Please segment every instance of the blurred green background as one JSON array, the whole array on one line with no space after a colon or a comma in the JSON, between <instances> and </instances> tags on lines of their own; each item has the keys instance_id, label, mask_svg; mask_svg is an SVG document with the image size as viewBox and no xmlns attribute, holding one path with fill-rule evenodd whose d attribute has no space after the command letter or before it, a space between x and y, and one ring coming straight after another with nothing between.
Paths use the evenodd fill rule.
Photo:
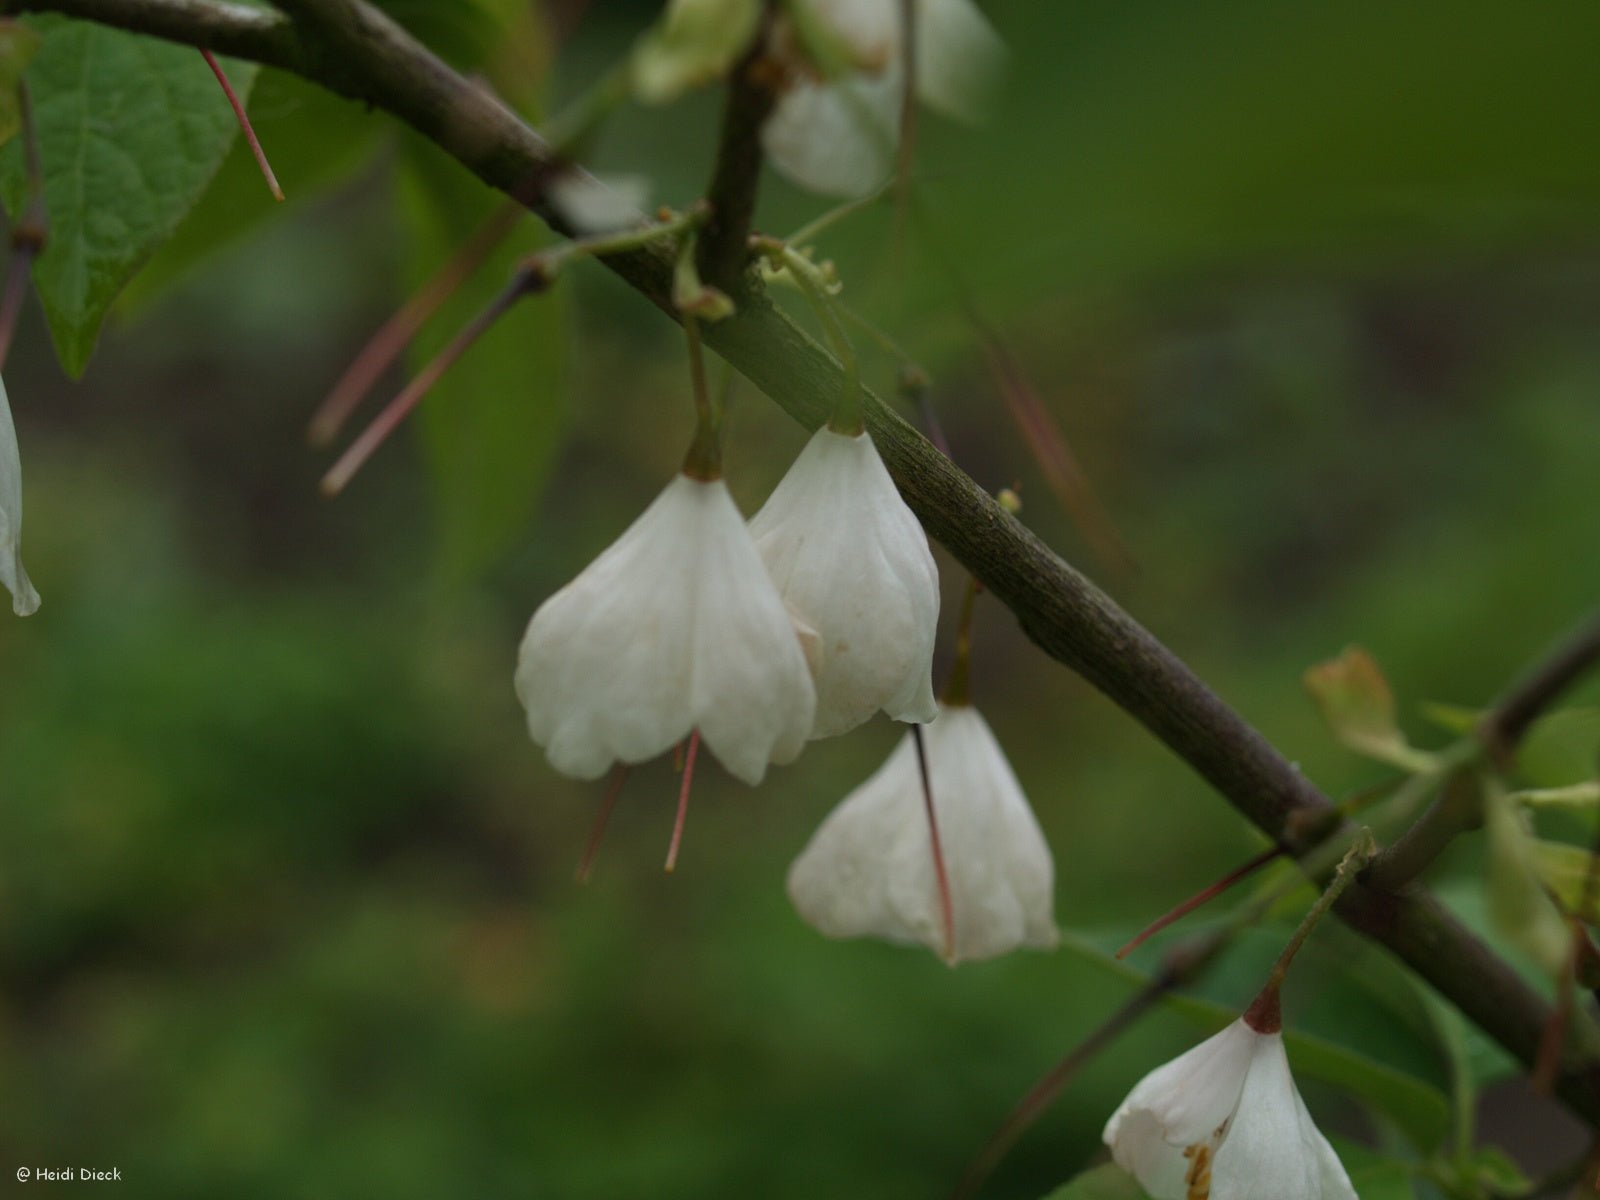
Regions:
<instances>
[{"instance_id":1,"label":"blurred green background","mask_svg":"<svg viewBox=\"0 0 1600 1200\"><path fill-rule=\"evenodd\" d=\"M812 748L754 792L709 769L699 776L679 872L660 872L677 784L668 762L634 772L589 885L571 876L602 790L557 778L525 735L510 681L517 639L531 610L618 534L674 471L691 426L683 356L673 328L594 266L517 313L335 504L319 501L304 422L363 339L496 202L387 120L264 71L251 107L291 202L277 211L237 149L206 199L131 289L80 385L62 379L37 311L27 312L7 373L27 479L26 555L45 607L0 633L0 1154L5 1166L118 1167L136 1197L942 1196L1022 1091L1127 993L1129 984L1074 947L948 970L925 951L821 940L789 911L783 873L816 824L893 746L887 721ZM1416 740L1437 745L1417 702L1481 704L1600 594L1600 156L1594 153L1600 22L1591 4L996 2L984 5L1012 52L1006 91L981 130L924 121L919 186L939 238L894 257L888 211L856 216L824 241L853 299L934 373L932 397L958 462L988 487L1020 486L1029 524L1116 595L1332 795L1384 777L1334 745L1300 687L1301 670L1358 640L1384 665ZM976 694L1029 793L1057 857L1059 921L1074 937L1103 948L1260 847L1235 813L1139 728L1029 644L991 601L978 613ZM450 57L553 109L580 93L652 19L654 4L412 4L395 10ZM1391 1106L1422 1113L1446 1085L1436 1037L1411 1030L1405 977L1348 937L1327 937L1291 997L1291 1019L1427 1090ZM1061 511L988 374L941 257L950 259L1046 399L1140 566L1110 573ZM1136 1077L1198 1036L1184 1013L1162 1013L1116 1044L1021 1143L987 1194L1035 1198L1093 1160L1103 1119ZM622 109L591 156L598 169L647 176L657 202L688 204L709 172L717 98L702 95L668 109ZM805 438L777 408L748 388L735 389L727 455L733 492L753 512ZM1562 1148L1560 1118L1513 1093L1488 1130L1536 1164ZM1390 1145L1389 1123L1311 1073L1305 1090L1324 1125L1368 1145ZM769 176L758 223L781 234L826 207ZM1248 1001L1262 947L1246 947L1204 989L1225 1004ZM511 250L430 335L433 346L504 280ZM886 388L897 364L870 356L870 379ZM942 559L949 612L964 580Z\"/></svg>"}]
</instances>

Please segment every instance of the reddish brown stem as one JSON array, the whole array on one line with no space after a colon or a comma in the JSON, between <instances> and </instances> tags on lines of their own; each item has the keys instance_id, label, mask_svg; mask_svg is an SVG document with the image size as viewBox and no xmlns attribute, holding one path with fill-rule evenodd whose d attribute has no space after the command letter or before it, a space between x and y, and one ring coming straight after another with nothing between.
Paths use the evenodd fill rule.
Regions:
<instances>
[{"instance_id":1,"label":"reddish brown stem","mask_svg":"<svg viewBox=\"0 0 1600 1200\"><path fill-rule=\"evenodd\" d=\"M686 821L687 811L700 737L699 730L694 729L688 740L678 804L664 869L668 873L674 872Z\"/></svg>"},{"instance_id":2,"label":"reddish brown stem","mask_svg":"<svg viewBox=\"0 0 1600 1200\"><path fill-rule=\"evenodd\" d=\"M618 764L614 769L604 797L575 874L576 880L579 884L587 883L614 808L631 769L625 764Z\"/></svg>"},{"instance_id":3,"label":"reddish brown stem","mask_svg":"<svg viewBox=\"0 0 1600 1200\"><path fill-rule=\"evenodd\" d=\"M201 54L215 76L233 110L242 132L271 193L276 201L283 202L285 197L250 121L243 105L218 61L209 49L201 48Z\"/></svg>"},{"instance_id":4,"label":"reddish brown stem","mask_svg":"<svg viewBox=\"0 0 1600 1200\"><path fill-rule=\"evenodd\" d=\"M1284 854L1282 847L1275 846L1263 852L1182 902L1154 921L1116 952L1116 958L1122 959L1150 938L1223 893L1277 858Z\"/></svg>"},{"instance_id":5,"label":"reddish brown stem","mask_svg":"<svg viewBox=\"0 0 1600 1200\"><path fill-rule=\"evenodd\" d=\"M500 317L534 286L533 273L521 272L487 308L471 321L441 353L428 363L413 381L386 406L325 475L321 484L322 493L330 498L338 495L355 474L424 397L432 387Z\"/></svg>"},{"instance_id":6,"label":"reddish brown stem","mask_svg":"<svg viewBox=\"0 0 1600 1200\"><path fill-rule=\"evenodd\" d=\"M352 413L426 323L488 259L527 211L513 201L496 209L454 256L376 332L348 367L311 420L307 434L313 447L329 445Z\"/></svg>"},{"instance_id":7,"label":"reddish brown stem","mask_svg":"<svg viewBox=\"0 0 1600 1200\"><path fill-rule=\"evenodd\" d=\"M940 908L943 957L947 963L953 964L956 956L956 947L953 903L935 808L926 752L924 731L921 725L913 724L911 730L916 750L927 821L929 827L931 851Z\"/></svg>"}]
</instances>

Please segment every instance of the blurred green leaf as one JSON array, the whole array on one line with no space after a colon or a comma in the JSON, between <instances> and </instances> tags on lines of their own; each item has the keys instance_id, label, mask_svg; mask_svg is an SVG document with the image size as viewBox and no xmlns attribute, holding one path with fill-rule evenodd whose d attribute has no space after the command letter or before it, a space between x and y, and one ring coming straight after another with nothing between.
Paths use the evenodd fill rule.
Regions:
<instances>
[{"instance_id":1,"label":"blurred green leaf","mask_svg":"<svg viewBox=\"0 0 1600 1200\"><path fill-rule=\"evenodd\" d=\"M37 51L40 39L36 31L14 20L0 20L0 144L4 144L17 134L21 126L19 86L25 70Z\"/></svg>"},{"instance_id":2,"label":"blurred green leaf","mask_svg":"<svg viewBox=\"0 0 1600 1200\"><path fill-rule=\"evenodd\" d=\"M1595 889L1590 877L1594 867L1594 858L1589 848L1567 843L1531 837L1528 844L1530 860L1539 878L1557 897L1565 909L1592 923L1598 896L1590 893Z\"/></svg>"},{"instance_id":3,"label":"blurred green leaf","mask_svg":"<svg viewBox=\"0 0 1600 1200\"><path fill-rule=\"evenodd\" d=\"M1378 1153L1343 1138L1332 1138L1331 1141L1345 1168L1357 1196L1362 1200L1415 1200L1414 1171L1410 1164Z\"/></svg>"},{"instance_id":4,"label":"blurred green leaf","mask_svg":"<svg viewBox=\"0 0 1600 1200\"><path fill-rule=\"evenodd\" d=\"M1398 1065L1397 1058L1378 1057L1306 1031L1298 1021L1285 1028L1285 1040L1295 1072L1333 1085L1363 1100L1394 1123L1420 1149L1431 1152L1441 1144L1449 1127L1450 1103L1439 1081ZM1211 1034L1239 1016L1238 1010L1218 1002L1186 994L1170 994L1162 1004L1187 1019L1202 1033ZM1079 938L1064 934L1060 952L1121 977L1131 985L1147 982L1148 975ZM1371 1000L1363 1002L1355 991L1361 984L1354 978L1342 997L1332 997L1328 985L1318 989L1324 1000L1330 1000L1349 1014L1372 1010ZM1403 1043L1415 1039L1416 1031L1408 1034L1397 1021L1395 1029L1385 1031ZM1361 1024L1359 1017L1351 1017L1350 1026ZM1265 977L1258 970L1252 977Z\"/></svg>"},{"instance_id":5,"label":"blurred green leaf","mask_svg":"<svg viewBox=\"0 0 1600 1200\"><path fill-rule=\"evenodd\" d=\"M1130 1175L1114 1163L1107 1163L1083 1173L1068 1183L1050 1193L1046 1200L1148 1200L1147 1194Z\"/></svg>"},{"instance_id":6,"label":"blurred green leaf","mask_svg":"<svg viewBox=\"0 0 1600 1200\"><path fill-rule=\"evenodd\" d=\"M1496 1197L1510 1197L1526 1195L1533 1190L1533 1183L1518 1165L1506 1154L1495 1146L1479 1147L1465 1164L1469 1174L1483 1190Z\"/></svg>"},{"instance_id":7,"label":"blurred green leaf","mask_svg":"<svg viewBox=\"0 0 1600 1200\"><path fill-rule=\"evenodd\" d=\"M216 172L237 132L235 118L208 66L196 50L99 26L55 17L31 18L43 41L27 75L42 157L49 239L32 273L64 370L80 377L92 354L106 310L140 265L174 231ZM0 199L13 216L22 211L28 194L23 146L15 140L0 150ZM240 97L247 95L258 68L229 60L223 66Z\"/></svg>"},{"instance_id":8,"label":"blurred green leaf","mask_svg":"<svg viewBox=\"0 0 1600 1200\"><path fill-rule=\"evenodd\" d=\"M1551 975L1559 971L1569 952L1571 941L1567 924L1550 899L1542 882L1539 843L1532 835L1525 812L1507 796L1497 781L1490 779L1484 786L1484 818L1488 849L1487 895L1489 915L1501 933Z\"/></svg>"},{"instance_id":9,"label":"blurred green leaf","mask_svg":"<svg viewBox=\"0 0 1600 1200\"><path fill-rule=\"evenodd\" d=\"M1593 779L1600 767L1600 708L1584 707L1557 711L1538 720L1529 730L1516 754L1517 774L1534 787L1558 787Z\"/></svg>"},{"instance_id":10,"label":"blurred green leaf","mask_svg":"<svg viewBox=\"0 0 1600 1200\"><path fill-rule=\"evenodd\" d=\"M558 290L522 300L481 337L433 388L412 419L422 441L436 497L441 568L448 579L468 578L496 560L525 529L541 493L565 423L569 325L564 293ZM401 198L411 283L421 287L506 201L428 145L408 139L403 156ZM420 333L411 350L414 369L426 363L505 288L518 262L545 242L542 230L530 219L522 222Z\"/></svg>"},{"instance_id":11,"label":"blurred green leaf","mask_svg":"<svg viewBox=\"0 0 1600 1200\"><path fill-rule=\"evenodd\" d=\"M1472 732L1481 718L1481 711L1467 707L1438 702L1423 702L1420 707L1422 715L1433 724L1444 731L1458 735L1465 735Z\"/></svg>"},{"instance_id":12,"label":"blurred green leaf","mask_svg":"<svg viewBox=\"0 0 1600 1200\"><path fill-rule=\"evenodd\" d=\"M1431 767L1431 757L1411 747L1398 727L1394 696L1374 658L1358 645L1346 648L1339 657L1307 668L1302 679L1337 740L1356 752L1411 772Z\"/></svg>"},{"instance_id":13,"label":"blurred green leaf","mask_svg":"<svg viewBox=\"0 0 1600 1200\"><path fill-rule=\"evenodd\" d=\"M252 124L285 191L286 201L280 205L271 198L249 146L237 138L209 188L174 233L128 286L118 304L119 315L141 307L160 297L217 252L276 218L291 213L345 179L370 159L389 123L368 110L287 73L268 69L257 78L248 106Z\"/></svg>"}]
</instances>

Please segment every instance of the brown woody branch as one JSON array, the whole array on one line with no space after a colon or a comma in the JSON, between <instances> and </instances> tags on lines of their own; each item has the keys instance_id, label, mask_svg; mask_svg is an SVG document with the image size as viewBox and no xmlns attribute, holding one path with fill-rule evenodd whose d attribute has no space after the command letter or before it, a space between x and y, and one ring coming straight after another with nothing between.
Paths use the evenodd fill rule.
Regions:
<instances>
[{"instance_id":1,"label":"brown woody branch","mask_svg":"<svg viewBox=\"0 0 1600 1200\"><path fill-rule=\"evenodd\" d=\"M1154 733L1263 831L1294 853L1302 853L1342 824L1330 801L1159 641L997 504L993 498L876 397L867 396L867 423L899 488L932 534L1013 612L1031 638L1050 655L1077 671ZM358 0L282 0L293 20L200 0L13 0L13 10L61 12L285 67L341 94L381 107L429 137L488 184L520 200L561 232L570 232L543 199L547 180L568 168L535 132L488 93L460 76L383 14ZM1510 967L1422 890L1390 895L1358 886L1346 893L1337 910L1346 921L1388 948L1529 1068L1551 1009ZM823 423L843 384L840 364L761 295L749 295L734 317L706 328L706 343L809 429ZM657 246L608 257L605 264L669 316L673 316L671 252ZM1585 1072L1600 1056L1587 1023L1570 1038L1559 1092L1574 1111L1600 1122L1600 1099L1588 1085Z\"/></svg>"}]
</instances>

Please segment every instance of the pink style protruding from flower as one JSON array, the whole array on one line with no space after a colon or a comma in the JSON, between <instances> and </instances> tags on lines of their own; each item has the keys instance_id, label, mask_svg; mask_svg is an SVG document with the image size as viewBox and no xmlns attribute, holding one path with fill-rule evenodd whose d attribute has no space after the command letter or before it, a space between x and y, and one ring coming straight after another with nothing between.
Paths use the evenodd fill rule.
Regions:
<instances>
[{"instance_id":1,"label":"pink style protruding from flower","mask_svg":"<svg viewBox=\"0 0 1600 1200\"><path fill-rule=\"evenodd\" d=\"M1015 776L982 716L970 706L946 706L923 731L954 926L953 947L947 935L914 739L909 733L883 766L830 814L789 870L788 892L802 919L829 937L874 936L896 942L925 944L951 963L991 958L1021 947L1052 949L1060 940L1053 916L1053 864L1047 844Z\"/></svg>"}]
</instances>

